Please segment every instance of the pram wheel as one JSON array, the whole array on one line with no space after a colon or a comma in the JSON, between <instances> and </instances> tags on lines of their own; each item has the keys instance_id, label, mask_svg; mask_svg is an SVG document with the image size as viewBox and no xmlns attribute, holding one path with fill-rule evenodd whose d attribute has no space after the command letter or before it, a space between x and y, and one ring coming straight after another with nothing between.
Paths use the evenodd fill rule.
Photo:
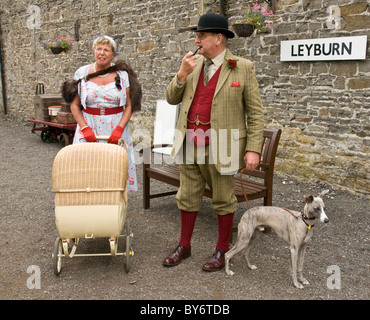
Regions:
<instances>
[{"instance_id":1,"label":"pram wheel","mask_svg":"<svg viewBox=\"0 0 370 320\"><path fill-rule=\"evenodd\" d=\"M57 237L55 243L54 251L53 256L53 262L54 274L58 276L60 275L62 267L62 253L63 255L62 241L60 237Z\"/></svg>"}]
</instances>

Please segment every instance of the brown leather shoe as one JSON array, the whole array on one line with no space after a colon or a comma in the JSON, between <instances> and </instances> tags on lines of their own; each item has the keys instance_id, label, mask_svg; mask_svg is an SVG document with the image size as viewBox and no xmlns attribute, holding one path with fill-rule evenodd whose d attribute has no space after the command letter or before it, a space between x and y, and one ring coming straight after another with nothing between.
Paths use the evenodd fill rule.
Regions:
<instances>
[{"instance_id":1,"label":"brown leather shoe","mask_svg":"<svg viewBox=\"0 0 370 320\"><path fill-rule=\"evenodd\" d=\"M168 256L167 256L163 262L163 265L168 266L175 266L179 264L182 260L191 256L191 247L187 248L183 247L182 245L178 245L174 251Z\"/></svg>"},{"instance_id":2,"label":"brown leather shoe","mask_svg":"<svg viewBox=\"0 0 370 320\"><path fill-rule=\"evenodd\" d=\"M225 265L225 252L217 248L213 255L203 266L203 270L212 272L214 271L218 271L223 269Z\"/></svg>"}]
</instances>

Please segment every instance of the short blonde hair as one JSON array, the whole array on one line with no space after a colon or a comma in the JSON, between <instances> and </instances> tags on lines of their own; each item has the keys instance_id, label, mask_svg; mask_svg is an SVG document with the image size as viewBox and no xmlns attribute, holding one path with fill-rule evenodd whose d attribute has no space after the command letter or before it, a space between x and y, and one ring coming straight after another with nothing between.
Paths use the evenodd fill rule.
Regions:
<instances>
[{"instance_id":1,"label":"short blonde hair","mask_svg":"<svg viewBox=\"0 0 370 320\"><path fill-rule=\"evenodd\" d=\"M105 44L109 45L114 53L116 53L117 47L116 42L111 37L107 36L102 36L97 38L93 41L92 50L93 48L93 52L94 51L98 45Z\"/></svg>"}]
</instances>

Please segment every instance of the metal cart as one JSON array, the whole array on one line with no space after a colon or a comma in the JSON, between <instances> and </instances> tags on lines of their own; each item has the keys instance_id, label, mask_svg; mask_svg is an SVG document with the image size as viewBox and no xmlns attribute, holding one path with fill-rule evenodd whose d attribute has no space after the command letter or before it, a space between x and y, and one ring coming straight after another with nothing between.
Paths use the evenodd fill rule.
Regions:
<instances>
[{"instance_id":1,"label":"metal cart","mask_svg":"<svg viewBox=\"0 0 370 320\"><path fill-rule=\"evenodd\" d=\"M31 130L32 133L36 133L36 131L41 131L41 140L45 143L50 143L54 141L60 142L62 146L66 146L72 143L74 135L75 130L77 125L75 124L64 124L46 121L32 119L28 119L26 121L34 124ZM41 127L36 126L41 124Z\"/></svg>"}]
</instances>

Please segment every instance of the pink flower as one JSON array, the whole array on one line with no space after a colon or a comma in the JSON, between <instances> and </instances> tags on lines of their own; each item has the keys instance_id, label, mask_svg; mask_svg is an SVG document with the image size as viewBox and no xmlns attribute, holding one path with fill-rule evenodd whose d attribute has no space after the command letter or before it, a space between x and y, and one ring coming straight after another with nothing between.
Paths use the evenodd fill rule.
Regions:
<instances>
[{"instance_id":1,"label":"pink flower","mask_svg":"<svg viewBox=\"0 0 370 320\"><path fill-rule=\"evenodd\" d=\"M71 45L72 40L70 38L66 37L58 36L58 39L61 40L65 40L69 42Z\"/></svg>"},{"instance_id":2,"label":"pink flower","mask_svg":"<svg viewBox=\"0 0 370 320\"><path fill-rule=\"evenodd\" d=\"M240 85L240 83L238 82L233 82L231 85L231 87L239 87Z\"/></svg>"}]
</instances>

